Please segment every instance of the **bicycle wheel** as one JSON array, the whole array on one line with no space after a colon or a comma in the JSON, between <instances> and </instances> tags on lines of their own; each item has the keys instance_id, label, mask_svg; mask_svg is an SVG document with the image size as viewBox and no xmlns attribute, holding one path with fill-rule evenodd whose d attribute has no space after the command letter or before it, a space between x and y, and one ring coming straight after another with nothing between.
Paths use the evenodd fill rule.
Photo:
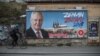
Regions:
<instances>
[{"instance_id":1,"label":"bicycle wheel","mask_svg":"<svg viewBox=\"0 0 100 56\"><path fill-rule=\"evenodd\" d=\"M7 39L6 42L6 47L10 49L13 48L12 44L12 40L11 39Z\"/></svg>"}]
</instances>

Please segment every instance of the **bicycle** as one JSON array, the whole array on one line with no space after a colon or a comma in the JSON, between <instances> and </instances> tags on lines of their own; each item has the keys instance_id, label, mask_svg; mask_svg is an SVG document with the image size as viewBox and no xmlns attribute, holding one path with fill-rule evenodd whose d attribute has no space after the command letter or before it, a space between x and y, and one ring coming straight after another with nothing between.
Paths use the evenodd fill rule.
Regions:
<instances>
[{"instance_id":1,"label":"bicycle","mask_svg":"<svg viewBox=\"0 0 100 56\"><path fill-rule=\"evenodd\" d=\"M18 41L18 46L21 48L27 48L27 43L25 38L23 34L19 35L21 36L17 35L19 36Z\"/></svg>"}]
</instances>

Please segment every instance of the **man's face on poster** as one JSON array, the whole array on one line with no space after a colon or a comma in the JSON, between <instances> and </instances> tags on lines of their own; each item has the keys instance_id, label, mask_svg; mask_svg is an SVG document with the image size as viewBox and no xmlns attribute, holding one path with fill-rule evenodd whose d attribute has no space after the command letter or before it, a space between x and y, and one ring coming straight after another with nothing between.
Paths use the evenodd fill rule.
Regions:
<instances>
[{"instance_id":1,"label":"man's face on poster","mask_svg":"<svg viewBox=\"0 0 100 56\"><path fill-rule=\"evenodd\" d=\"M42 25L43 19L42 13L36 12L33 14L32 13L31 22L31 27L35 29L36 30L40 30Z\"/></svg>"}]
</instances>

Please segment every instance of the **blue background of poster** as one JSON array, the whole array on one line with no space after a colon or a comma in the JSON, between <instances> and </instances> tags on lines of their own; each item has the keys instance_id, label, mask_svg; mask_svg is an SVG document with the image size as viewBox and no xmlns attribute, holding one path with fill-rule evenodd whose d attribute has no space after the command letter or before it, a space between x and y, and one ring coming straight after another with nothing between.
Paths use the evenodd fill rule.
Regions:
<instances>
[{"instance_id":1,"label":"blue background of poster","mask_svg":"<svg viewBox=\"0 0 100 56\"><path fill-rule=\"evenodd\" d=\"M54 11L42 11L43 17L44 17L44 21L42 27L43 28L52 28L54 22L59 22L59 24L68 26L69 27L74 27L72 28L76 29L80 27L87 29L87 16L88 18L87 14L87 10L62 10L64 11L57 10L59 11L56 10ZM72 22L65 23L64 19L65 21L64 16L64 14L63 13L67 12L72 13L75 12L83 12L84 14L82 18L82 22L80 22L81 25L76 24L78 25L77 26L73 25L76 23ZM27 11L26 16L27 14L26 21L26 28L27 30L30 26L30 18L32 11Z\"/></svg>"}]
</instances>

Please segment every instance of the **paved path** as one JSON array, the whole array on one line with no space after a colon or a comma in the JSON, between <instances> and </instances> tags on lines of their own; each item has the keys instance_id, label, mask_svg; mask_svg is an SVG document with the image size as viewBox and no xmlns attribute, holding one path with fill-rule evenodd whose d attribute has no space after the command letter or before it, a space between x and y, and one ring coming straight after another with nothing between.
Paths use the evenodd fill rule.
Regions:
<instances>
[{"instance_id":1,"label":"paved path","mask_svg":"<svg viewBox=\"0 0 100 56\"><path fill-rule=\"evenodd\" d=\"M86 55L91 56L100 56L100 47L30 47L24 48L16 47L11 49L4 47L0 47L0 56L9 56L7 55L12 56L33 56L31 55L38 56L67 56L65 55L72 56L76 56L74 55L78 56L76 55L83 56L88 56Z\"/></svg>"}]
</instances>

